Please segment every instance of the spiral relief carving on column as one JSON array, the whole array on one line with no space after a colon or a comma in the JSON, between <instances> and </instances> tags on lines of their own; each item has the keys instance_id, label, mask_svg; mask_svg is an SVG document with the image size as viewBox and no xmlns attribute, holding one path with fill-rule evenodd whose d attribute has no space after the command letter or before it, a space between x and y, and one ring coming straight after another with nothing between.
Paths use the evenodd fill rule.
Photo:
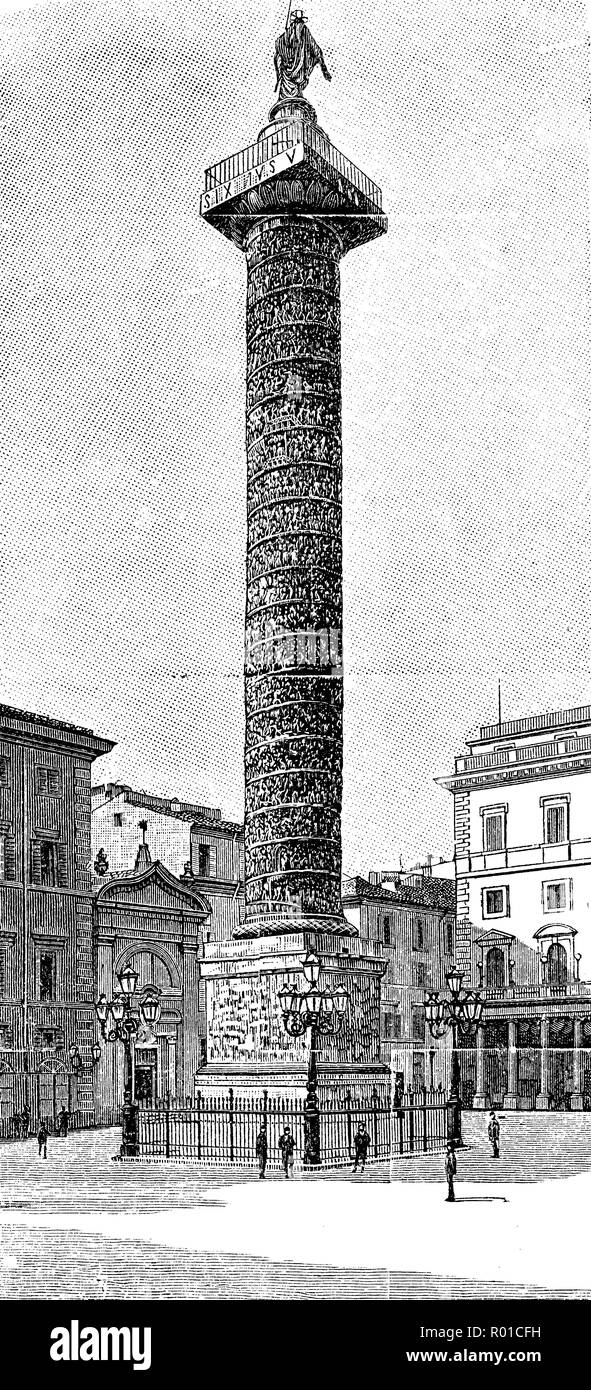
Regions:
<instances>
[{"instance_id":1,"label":"spiral relief carving on column","mask_svg":"<svg viewBox=\"0 0 591 1390\"><path fill-rule=\"evenodd\" d=\"M247 929L265 930L265 919L303 915L331 922L340 920L342 756L342 601L339 241L328 225L305 217L272 217L255 222L245 241L248 266L247 315L247 452L246 755L246 819L245 828Z\"/></svg>"}]
</instances>

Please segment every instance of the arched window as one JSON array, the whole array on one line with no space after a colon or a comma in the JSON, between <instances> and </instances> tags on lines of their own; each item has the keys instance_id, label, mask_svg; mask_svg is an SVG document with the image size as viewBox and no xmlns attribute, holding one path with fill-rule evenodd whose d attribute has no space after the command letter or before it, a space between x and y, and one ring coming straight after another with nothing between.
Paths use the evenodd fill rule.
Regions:
<instances>
[{"instance_id":1,"label":"arched window","mask_svg":"<svg viewBox=\"0 0 591 1390\"><path fill-rule=\"evenodd\" d=\"M139 977L138 988L140 989L149 984L166 989L170 988L174 985L168 965L158 956L148 950L136 952L129 962L138 973Z\"/></svg>"},{"instance_id":2,"label":"arched window","mask_svg":"<svg viewBox=\"0 0 591 1390\"><path fill-rule=\"evenodd\" d=\"M487 951L486 962L486 984L487 988L501 989L505 987L505 961L503 951L498 947L493 947Z\"/></svg>"},{"instance_id":3,"label":"arched window","mask_svg":"<svg viewBox=\"0 0 591 1390\"><path fill-rule=\"evenodd\" d=\"M553 942L548 950L547 957L547 980L550 985L562 985L566 983L568 971L567 966L567 954L563 945L559 942Z\"/></svg>"}]
</instances>

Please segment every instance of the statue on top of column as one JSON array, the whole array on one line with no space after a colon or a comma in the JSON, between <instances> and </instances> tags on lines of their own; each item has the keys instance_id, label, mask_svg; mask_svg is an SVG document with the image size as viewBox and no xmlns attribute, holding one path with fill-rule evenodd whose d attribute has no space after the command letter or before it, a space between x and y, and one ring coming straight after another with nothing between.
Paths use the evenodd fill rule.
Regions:
<instances>
[{"instance_id":1,"label":"statue on top of column","mask_svg":"<svg viewBox=\"0 0 591 1390\"><path fill-rule=\"evenodd\" d=\"M307 28L306 17L300 9L289 13L285 30L276 41L274 62L277 76L276 90L278 89L280 98L299 98L307 85L314 66L319 65L326 80L331 81L331 76L324 61L322 51Z\"/></svg>"}]
</instances>

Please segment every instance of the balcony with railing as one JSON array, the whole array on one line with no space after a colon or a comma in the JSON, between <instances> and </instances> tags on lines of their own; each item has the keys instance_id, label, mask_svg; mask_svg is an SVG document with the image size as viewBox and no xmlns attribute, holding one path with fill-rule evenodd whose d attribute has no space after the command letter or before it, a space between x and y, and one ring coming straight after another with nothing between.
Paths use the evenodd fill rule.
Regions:
<instances>
[{"instance_id":1,"label":"balcony with railing","mask_svg":"<svg viewBox=\"0 0 591 1390\"><path fill-rule=\"evenodd\" d=\"M479 991L484 1001L541 1000L568 998L587 998L591 996L591 983L574 980L556 984L522 985L510 985L496 988L484 987Z\"/></svg>"},{"instance_id":2,"label":"balcony with railing","mask_svg":"<svg viewBox=\"0 0 591 1390\"><path fill-rule=\"evenodd\" d=\"M591 736L584 736L579 738L567 737L549 742L527 745L521 748L499 748L486 753L459 756L455 761L455 774L461 775L481 770L539 762L591 752Z\"/></svg>"}]
</instances>

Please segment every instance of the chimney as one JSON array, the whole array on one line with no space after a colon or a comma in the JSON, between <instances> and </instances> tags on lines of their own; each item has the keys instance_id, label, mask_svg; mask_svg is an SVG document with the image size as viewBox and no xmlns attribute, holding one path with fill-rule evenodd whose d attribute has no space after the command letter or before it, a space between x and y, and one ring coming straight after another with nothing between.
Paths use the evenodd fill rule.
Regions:
<instances>
[{"instance_id":1,"label":"chimney","mask_svg":"<svg viewBox=\"0 0 591 1390\"><path fill-rule=\"evenodd\" d=\"M369 880L370 885L375 886L379 886L381 877L379 872L375 871L369 871Z\"/></svg>"}]
</instances>

